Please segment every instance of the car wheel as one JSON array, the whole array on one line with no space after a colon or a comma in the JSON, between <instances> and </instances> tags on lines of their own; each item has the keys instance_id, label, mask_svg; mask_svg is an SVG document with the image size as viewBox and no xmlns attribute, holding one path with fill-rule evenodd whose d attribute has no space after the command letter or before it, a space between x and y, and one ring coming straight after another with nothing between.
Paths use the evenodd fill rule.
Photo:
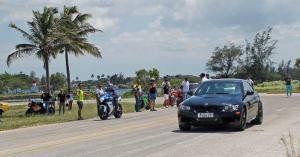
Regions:
<instances>
[{"instance_id":1,"label":"car wheel","mask_svg":"<svg viewBox=\"0 0 300 157\"><path fill-rule=\"evenodd\" d=\"M240 120L239 124L237 128L238 131L244 131L246 127L247 119L247 111L245 107L244 107L242 111L241 112Z\"/></svg>"},{"instance_id":2,"label":"car wheel","mask_svg":"<svg viewBox=\"0 0 300 157\"><path fill-rule=\"evenodd\" d=\"M187 131L191 130L191 125L187 124L179 124L179 129L182 131Z\"/></svg>"},{"instance_id":3,"label":"car wheel","mask_svg":"<svg viewBox=\"0 0 300 157\"><path fill-rule=\"evenodd\" d=\"M255 125L261 125L263 121L263 109L261 101L258 105L258 112L256 117L251 123Z\"/></svg>"}]
</instances>

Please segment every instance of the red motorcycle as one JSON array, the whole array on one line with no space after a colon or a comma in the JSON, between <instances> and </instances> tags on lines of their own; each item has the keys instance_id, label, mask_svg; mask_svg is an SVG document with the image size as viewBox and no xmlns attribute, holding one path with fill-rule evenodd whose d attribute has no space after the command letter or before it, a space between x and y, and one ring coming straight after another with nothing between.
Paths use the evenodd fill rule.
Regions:
<instances>
[{"instance_id":1,"label":"red motorcycle","mask_svg":"<svg viewBox=\"0 0 300 157\"><path fill-rule=\"evenodd\" d=\"M178 106L183 100L183 96L181 92L181 90L177 89L179 90L175 90L170 93L170 105L173 106L176 104L177 108Z\"/></svg>"}]
</instances>

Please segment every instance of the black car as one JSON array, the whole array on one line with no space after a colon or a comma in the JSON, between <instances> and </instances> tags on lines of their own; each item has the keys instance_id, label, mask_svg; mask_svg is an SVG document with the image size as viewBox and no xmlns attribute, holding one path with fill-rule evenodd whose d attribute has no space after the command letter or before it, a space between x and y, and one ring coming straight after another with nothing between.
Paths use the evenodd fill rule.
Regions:
<instances>
[{"instance_id":1,"label":"black car","mask_svg":"<svg viewBox=\"0 0 300 157\"><path fill-rule=\"evenodd\" d=\"M178 110L178 117L179 127L181 131L190 130L192 126L219 125L217 124L230 124L234 126L241 131L246 128L246 123L251 123L259 125L262 124L263 118L263 108L262 103L258 94L254 90L248 81L239 79L212 79L214 80L209 80L202 83L195 92L194 95L180 104Z\"/></svg>"}]
</instances>

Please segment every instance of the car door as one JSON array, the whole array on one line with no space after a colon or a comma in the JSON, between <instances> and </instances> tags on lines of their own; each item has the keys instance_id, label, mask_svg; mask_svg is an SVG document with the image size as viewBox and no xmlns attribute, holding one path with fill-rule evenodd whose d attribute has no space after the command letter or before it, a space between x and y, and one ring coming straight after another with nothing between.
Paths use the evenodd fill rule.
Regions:
<instances>
[{"instance_id":1,"label":"car door","mask_svg":"<svg viewBox=\"0 0 300 157\"><path fill-rule=\"evenodd\" d=\"M247 83L247 85L250 91L254 93L253 96L253 113L254 117L256 117L258 112L259 98L258 94L255 92L253 88L250 84L251 83Z\"/></svg>"},{"instance_id":2,"label":"car door","mask_svg":"<svg viewBox=\"0 0 300 157\"><path fill-rule=\"evenodd\" d=\"M248 120L253 120L251 119L255 118L256 114L255 116L255 101L254 94L252 95L246 95L247 91L251 91L249 92L253 91L253 89L251 90L250 86L251 87L247 82L246 82L243 82L244 91L245 99L244 97L244 102L247 104L248 108Z\"/></svg>"}]
</instances>

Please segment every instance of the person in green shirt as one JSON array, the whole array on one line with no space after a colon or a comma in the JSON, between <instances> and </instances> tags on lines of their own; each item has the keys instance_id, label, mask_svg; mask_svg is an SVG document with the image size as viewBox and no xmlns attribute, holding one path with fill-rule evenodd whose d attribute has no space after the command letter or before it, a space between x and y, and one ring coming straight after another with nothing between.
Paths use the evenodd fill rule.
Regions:
<instances>
[{"instance_id":1,"label":"person in green shirt","mask_svg":"<svg viewBox=\"0 0 300 157\"><path fill-rule=\"evenodd\" d=\"M78 111L78 120L83 120L81 113L83 107L84 93L82 89L83 89L83 85L81 84L79 84L79 89L77 89L77 97Z\"/></svg>"}]
</instances>

